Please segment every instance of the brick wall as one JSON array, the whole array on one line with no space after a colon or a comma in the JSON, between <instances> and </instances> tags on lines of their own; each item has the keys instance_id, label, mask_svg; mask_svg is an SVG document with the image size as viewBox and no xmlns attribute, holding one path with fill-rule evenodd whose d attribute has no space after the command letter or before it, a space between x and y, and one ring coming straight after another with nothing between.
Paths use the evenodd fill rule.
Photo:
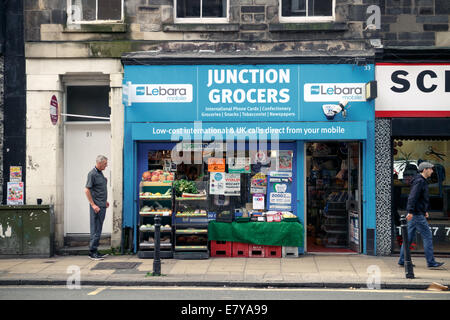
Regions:
<instances>
[{"instance_id":1,"label":"brick wall","mask_svg":"<svg viewBox=\"0 0 450 320\"><path fill-rule=\"evenodd\" d=\"M450 45L449 21L450 11L450 1L446 0L382 0L380 4L382 12L382 30L385 47L396 47L400 46L407 47L427 46L446 47Z\"/></svg>"},{"instance_id":2,"label":"brick wall","mask_svg":"<svg viewBox=\"0 0 450 320\"><path fill-rule=\"evenodd\" d=\"M365 23L368 16L366 9L371 4L378 4L379 0L337 0L335 9L336 21L332 23L313 23L301 24L279 23L279 0L229 0L229 22L222 24L174 24L173 0L125 0L125 20L123 25L90 26L80 25L75 27L67 25L67 0L24 0L25 18L25 36L27 42L52 41L74 41L87 43L92 56L119 57L123 52L156 50L170 52L196 52L200 50L212 50L216 52L241 51L266 52L327 52L331 51L335 54L354 51L363 52L372 48L367 39L379 36L377 32L364 31ZM99 39L102 44L99 52Z\"/></svg>"}]
</instances>

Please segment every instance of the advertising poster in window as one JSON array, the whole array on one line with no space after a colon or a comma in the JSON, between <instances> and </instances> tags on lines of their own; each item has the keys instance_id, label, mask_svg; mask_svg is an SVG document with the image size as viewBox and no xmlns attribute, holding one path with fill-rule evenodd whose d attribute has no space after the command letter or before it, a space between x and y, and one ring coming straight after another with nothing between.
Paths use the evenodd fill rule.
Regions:
<instances>
[{"instance_id":1,"label":"advertising poster in window","mask_svg":"<svg viewBox=\"0 0 450 320\"><path fill-rule=\"evenodd\" d=\"M225 175L225 186L224 195L229 196L238 196L240 195L241 187L240 178L240 174L232 174L228 173L226 174Z\"/></svg>"},{"instance_id":2,"label":"advertising poster in window","mask_svg":"<svg viewBox=\"0 0 450 320\"><path fill-rule=\"evenodd\" d=\"M256 210L264 210L265 208L265 199L264 194L254 194L253 197L253 209Z\"/></svg>"},{"instance_id":3,"label":"advertising poster in window","mask_svg":"<svg viewBox=\"0 0 450 320\"><path fill-rule=\"evenodd\" d=\"M224 195L225 191L225 173L221 172L211 172L210 177L210 194L220 195Z\"/></svg>"},{"instance_id":4,"label":"advertising poster in window","mask_svg":"<svg viewBox=\"0 0 450 320\"><path fill-rule=\"evenodd\" d=\"M208 161L208 171L211 172L225 172L225 159L221 158L209 158Z\"/></svg>"},{"instance_id":5,"label":"advertising poster in window","mask_svg":"<svg viewBox=\"0 0 450 320\"><path fill-rule=\"evenodd\" d=\"M244 158L228 158L228 172L231 173L249 173L251 172L250 165L250 158L246 157Z\"/></svg>"},{"instance_id":6,"label":"advertising poster in window","mask_svg":"<svg viewBox=\"0 0 450 320\"><path fill-rule=\"evenodd\" d=\"M279 153L279 160L278 162L280 171L292 171L292 160L293 152L289 150L280 150Z\"/></svg>"},{"instance_id":7,"label":"advertising poster in window","mask_svg":"<svg viewBox=\"0 0 450 320\"><path fill-rule=\"evenodd\" d=\"M261 173L256 173L251 179L250 193L253 194L261 193L262 194L266 194L267 190L267 177L265 174Z\"/></svg>"},{"instance_id":8,"label":"advertising poster in window","mask_svg":"<svg viewBox=\"0 0 450 320\"><path fill-rule=\"evenodd\" d=\"M23 182L8 182L7 185L7 205L22 205L24 204L23 191Z\"/></svg>"},{"instance_id":9,"label":"advertising poster in window","mask_svg":"<svg viewBox=\"0 0 450 320\"><path fill-rule=\"evenodd\" d=\"M268 210L275 210L292 211L292 172L282 172L278 171L276 172L271 172L269 177L268 194Z\"/></svg>"}]
</instances>

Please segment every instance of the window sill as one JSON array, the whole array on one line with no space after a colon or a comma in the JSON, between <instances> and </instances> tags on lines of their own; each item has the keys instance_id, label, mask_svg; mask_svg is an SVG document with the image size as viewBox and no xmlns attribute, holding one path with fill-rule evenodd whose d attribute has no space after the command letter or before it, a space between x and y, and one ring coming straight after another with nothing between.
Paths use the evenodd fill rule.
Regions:
<instances>
[{"instance_id":1,"label":"window sill","mask_svg":"<svg viewBox=\"0 0 450 320\"><path fill-rule=\"evenodd\" d=\"M64 26L63 32L68 33L123 33L127 31L127 25L124 23L100 23L78 24L69 24Z\"/></svg>"},{"instance_id":2,"label":"window sill","mask_svg":"<svg viewBox=\"0 0 450 320\"><path fill-rule=\"evenodd\" d=\"M187 23L182 24L163 24L163 31L166 32L239 32L239 24L207 24Z\"/></svg>"},{"instance_id":3,"label":"window sill","mask_svg":"<svg viewBox=\"0 0 450 320\"><path fill-rule=\"evenodd\" d=\"M347 31L348 27L347 23L343 22L313 22L309 23L287 23L269 24L269 32L303 32L324 31Z\"/></svg>"}]
</instances>

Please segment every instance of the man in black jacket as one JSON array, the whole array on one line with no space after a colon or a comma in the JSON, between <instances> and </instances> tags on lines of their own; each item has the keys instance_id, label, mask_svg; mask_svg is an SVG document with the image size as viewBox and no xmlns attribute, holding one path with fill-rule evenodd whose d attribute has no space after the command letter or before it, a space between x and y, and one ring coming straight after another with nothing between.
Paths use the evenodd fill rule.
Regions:
<instances>
[{"instance_id":1,"label":"man in black jacket","mask_svg":"<svg viewBox=\"0 0 450 320\"><path fill-rule=\"evenodd\" d=\"M419 173L415 176L411 182L411 189L407 203L407 214L406 218L408 222L408 237L409 245L411 244L417 230L422 235L424 250L428 268L434 268L442 266L444 262L436 262L434 258L432 234L426 219L429 217L428 211L429 203L429 196L427 179L433 174L433 165L428 162L421 162L418 167ZM403 243L400 252L400 258L398 262L400 266L404 265L404 245Z\"/></svg>"}]
</instances>

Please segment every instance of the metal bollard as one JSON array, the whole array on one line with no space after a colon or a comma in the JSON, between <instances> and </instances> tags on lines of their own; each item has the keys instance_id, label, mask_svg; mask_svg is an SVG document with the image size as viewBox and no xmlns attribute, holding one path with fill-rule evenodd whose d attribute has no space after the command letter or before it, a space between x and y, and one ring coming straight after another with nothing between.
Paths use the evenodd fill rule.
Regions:
<instances>
[{"instance_id":1,"label":"metal bollard","mask_svg":"<svg viewBox=\"0 0 450 320\"><path fill-rule=\"evenodd\" d=\"M404 262L405 272L406 278L410 279L414 279L413 265L411 260L411 256L410 252L408 235L407 224L406 216L403 214L400 218L401 227L403 240L404 256Z\"/></svg>"},{"instance_id":2,"label":"metal bollard","mask_svg":"<svg viewBox=\"0 0 450 320\"><path fill-rule=\"evenodd\" d=\"M154 227L155 225L154 240L154 254L153 271L153 275L155 276L159 276L161 275L161 271L160 250L160 235L161 217L158 215L156 215L154 220L155 222Z\"/></svg>"}]
</instances>

